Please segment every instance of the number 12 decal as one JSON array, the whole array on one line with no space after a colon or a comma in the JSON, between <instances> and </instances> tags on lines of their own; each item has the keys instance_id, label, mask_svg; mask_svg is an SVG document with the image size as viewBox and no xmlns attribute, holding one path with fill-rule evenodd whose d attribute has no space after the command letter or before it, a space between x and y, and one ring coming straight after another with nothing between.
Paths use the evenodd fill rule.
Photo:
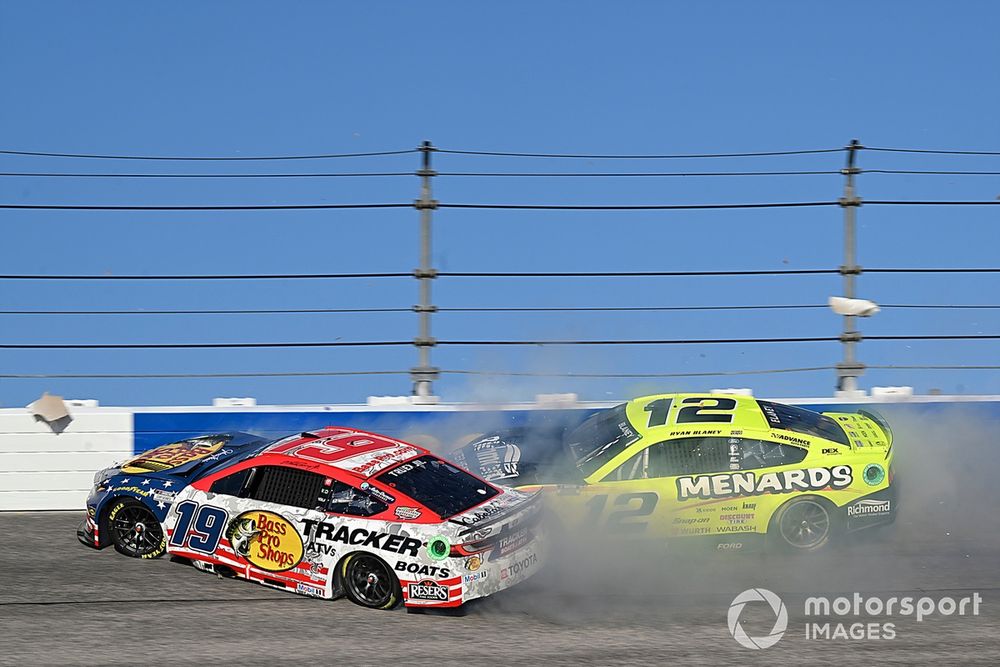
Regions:
<instances>
[{"instance_id":1,"label":"number 12 decal","mask_svg":"<svg viewBox=\"0 0 1000 667\"><path fill-rule=\"evenodd\" d=\"M176 547L184 547L186 543L191 550L203 553L213 553L217 548L229 515L224 510L204 504L199 508L198 504L187 499L176 506L178 520L170 539L170 545Z\"/></svg>"},{"instance_id":2,"label":"number 12 decal","mask_svg":"<svg viewBox=\"0 0 1000 667\"><path fill-rule=\"evenodd\" d=\"M616 534L631 534L640 533L646 530L647 521L631 522L624 520L633 517L642 517L651 515L658 503L659 497L656 492L639 492L637 493L628 493L616 496L613 503L615 507L626 508L611 512L608 516L607 522L608 532ZM595 496L586 503L589 512L587 520L588 524L596 523L607 505L608 495L604 494ZM637 507L633 501L639 500Z\"/></svg>"},{"instance_id":3,"label":"number 12 decal","mask_svg":"<svg viewBox=\"0 0 1000 667\"><path fill-rule=\"evenodd\" d=\"M698 404L680 408L677 415L676 423L732 423L734 419L733 411L737 408L736 400L729 398L706 398L690 397L683 400L683 404L693 403ZM715 405L701 405L706 401L715 403Z\"/></svg>"}]
</instances>

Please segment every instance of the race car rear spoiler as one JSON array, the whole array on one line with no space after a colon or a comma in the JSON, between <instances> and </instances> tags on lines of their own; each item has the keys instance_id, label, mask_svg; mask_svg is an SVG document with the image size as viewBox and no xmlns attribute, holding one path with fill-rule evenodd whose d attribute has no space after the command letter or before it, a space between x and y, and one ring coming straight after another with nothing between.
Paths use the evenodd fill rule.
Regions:
<instances>
[{"instance_id":1,"label":"race car rear spoiler","mask_svg":"<svg viewBox=\"0 0 1000 667\"><path fill-rule=\"evenodd\" d=\"M876 412L862 409L859 409L857 413L870 419L878 425L883 431L887 440L887 444L891 447L893 440L893 432L887 421L883 416Z\"/></svg>"}]
</instances>

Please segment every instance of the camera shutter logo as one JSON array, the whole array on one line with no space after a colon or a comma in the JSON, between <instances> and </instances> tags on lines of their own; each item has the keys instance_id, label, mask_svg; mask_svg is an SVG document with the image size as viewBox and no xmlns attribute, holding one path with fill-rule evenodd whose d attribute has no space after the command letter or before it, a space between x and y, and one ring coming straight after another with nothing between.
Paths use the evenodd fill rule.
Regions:
<instances>
[{"instance_id":1,"label":"camera shutter logo","mask_svg":"<svg viewBox=\"0 0 1000 667\"><path fill-rule=\"evenodd\" d=\"M742 646L752 649L766 649L777 643L783 636L787 627L788 619L786 607L780 598L774 593L766 589L754 588L741 592L733 601L730 606L727 617L729 630L734 639ZM751 602L766 602L771 608L775 615L775 622L769 634L758 637L752 637L747 634L740 622L740 617L745 606Z\"/></svg>"}]
</instances>

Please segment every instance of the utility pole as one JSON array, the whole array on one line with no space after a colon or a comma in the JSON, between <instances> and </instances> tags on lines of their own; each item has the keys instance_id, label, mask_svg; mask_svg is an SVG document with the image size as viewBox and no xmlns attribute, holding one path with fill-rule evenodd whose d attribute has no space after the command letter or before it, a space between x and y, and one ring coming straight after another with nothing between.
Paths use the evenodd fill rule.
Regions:
<instances>
[{"instance_id":1,"label":"utility pole","mask_svg":"<svg viewBox=\"0 0 1000 667\"><path fill-rule=\"evenodd\" d=\"M840 269L840 273L843 278L844 296L852 299L856 297L855 282L856 278L862 271L856 260L856 213L863 201L857 196L855 186L855 175L861 171L856 166L857 151L863 146L855 139L846 147L847 155L846 167L840 171L845 177L844 193L839 202L844 211L844 262ZM855 316L845 315L843 322L843 331L840 337L843 347L843 361L836 365L838 379L837 390L843 392L856 392L858 388L857 379L864 373L865 366L856 359L856 345L862 338L860 333L855 330Z\"/></svg>"},{"instance_id":2,"label":"utility pole","mask_svg":"<svg viewBox=\"0 0 1000 667\"><path fill-rule=\"evenodd\" d=\"M437 342L431 335L431 316L437 309L431 302L431 284L438 274L432 267L432 212L437 208L438 202L432 198L432 179L436 174L431 167L431 154L436 150L430 141L424 141L419 149L422 154L422 166L416 173L421 180L421 197L413 203L420 214L420 263L414 274L419 284L419 303L413 307L419 318L419 328L414 343L418 350L418 365L410 370L413 383L412 395L415 403L429 403L436 402L433 392L432 382L439 376L439 370L430 365L430 350Z\"/></svg>"}]
</instances>

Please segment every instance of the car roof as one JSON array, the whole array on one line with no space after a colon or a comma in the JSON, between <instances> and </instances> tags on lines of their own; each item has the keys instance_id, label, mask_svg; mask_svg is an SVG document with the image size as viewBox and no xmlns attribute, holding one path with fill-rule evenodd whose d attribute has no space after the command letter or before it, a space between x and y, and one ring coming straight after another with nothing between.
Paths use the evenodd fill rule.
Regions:
<instances>
[{"instance_id":1,"label":"car roof","mask_svg":"<svg viewBox=\"0 0 1000 667\"><path fill-rule=\"evenodd\" d=\"M655 429L680 432L695 428L711 428L740 429L766 431L770 429L770 425L756 399L751 396L728 394L695 394L663 394L644 396L629 401L626 405L626 414L629 419L640 431L645 432ZM670 400L670 411L675 414L685 407L696 407L703 402L704 414L711 415L718 412L712 409L721 401L734 401L735 408L724 412L733 415L733 420L720 423L698 419L678 424L674 415L657 426L649 426L651 419L650 405L659 400Z\"/></svg>"},{"instance_id":2,"label":"car roof","mask_svg":"<svg viewBox=\"0 0 1000 667\"><path fill-rule=\"evenodd\" d=\"M338 472L345 473L360 479L368 479L395 465L429 453L425 448L378 434L345 427L328 426L321 429L301 433L278 440L252 458L259 464L275 463L282 461L300 468L331 474Z\"/></svg>"}]
</instances>

